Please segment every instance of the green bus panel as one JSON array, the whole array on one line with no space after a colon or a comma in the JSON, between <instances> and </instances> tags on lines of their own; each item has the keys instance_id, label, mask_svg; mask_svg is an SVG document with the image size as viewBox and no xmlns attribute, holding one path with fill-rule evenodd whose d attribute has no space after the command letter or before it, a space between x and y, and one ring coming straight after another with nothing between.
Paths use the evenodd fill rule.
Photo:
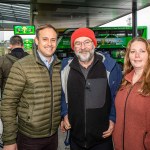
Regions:
<instances>
[{"instance_id":1,"label":"green bus panel","mask_svg":"<svg viewBox=\"0 0 150 150\"><path fill-rule=\"evenodd\" d=\"M96 28L91 28L94 32L98 42L98 48L121 48L126 47L128 43L132 38L132 27L94 27ZM70 39L72 32L76 29L66 29L62 35L63 36L60 36L58 40L58 44L57 49L64 49L71 48L70 43ZM140 36L147 39L147 27L145 26L139 26L138 29L138 35L136 36Z\"/></svg>"}]
</instances>

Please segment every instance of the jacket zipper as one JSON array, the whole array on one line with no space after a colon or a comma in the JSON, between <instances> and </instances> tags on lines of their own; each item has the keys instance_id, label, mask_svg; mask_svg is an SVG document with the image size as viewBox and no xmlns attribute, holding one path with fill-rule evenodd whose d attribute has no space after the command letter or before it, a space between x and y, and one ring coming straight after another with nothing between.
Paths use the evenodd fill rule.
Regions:
<instances>
[{"instance_id":1,"label":"jacket zipper","mask_svg":"<svg viewBox=\"0 0 150 150\"><path fill-rule=\"evenodd\" d=\"M53 119L52 121L53 108L53 91L52 78L52 71L51 73L52 69L50 66L50 70L48 69L50 79L50 83L51 93L51 117L50 130L50 136L51 134L52 125ZM51 65L52 65L52 64L51 63Z\"/></svg>"},{"instance_id":2,"label":"jacket zipper","mask_svg":"<svg viewBox=\"0 0 150 150\"><path fill-rule=\"evenodd\" d=\"M85 131L84 129L85 135L85 140L84 147L87 148L87 144L86 131L87 130L86 127L86 101L85 96L86 98L85 92L84 90L84 109L85 121L84 119L85 123ZM85 82L85 88L86 90L87 81L89 73L92 69L93 67L97 62L96 61L94 65L93 63L93 65L90 69L88 73L86 79L84 76ZM83 73L82 74L84 77Z\"/></svg>"},{"instance_id":3,"label":"jacket zipper","mask_svg":"<svg viewBox=\"0 0 150 150\"><path fill-rule=\"evenodd\" d=\"M52 75L51 78L51 126L50 126L52 130L52 125L53 119L52 121L53 117L52 119L53 109L53 90L52 79Z\"/></svg>"},{"instance_id":4,"label":"jacket zipper","mask_svg":"<svg viewBox=\"0 0 150 150\"><path fill-rule=\"evenodd\" d=\"M134 85L132 86L131 87L129 91L125 101L124 114L124 120L123 133L123 150L124 150L124 145L125 133L125 129L126 115L126 111L127 101L130 94L132 90Z\"/></svg>"},{"instance_id":5,"label":"jacket zipper","mask_svg":"<svg viewBox=\"0 0 150 150\"><path fill-rule=\"evenodd\" d=\"M87 140L86 135L86 101L85 96L86 96L84 91L84 109L85 121L84 119L85 123L85 131L84 129L85 135L85 141L84 146L86 149L87 145L86 140ZM86 81L85 79L86 83L85 81L85 86L86 86L87 79ZM85 87L85 88L86 88L87 87Z\"/></svg>"}]
</instances>

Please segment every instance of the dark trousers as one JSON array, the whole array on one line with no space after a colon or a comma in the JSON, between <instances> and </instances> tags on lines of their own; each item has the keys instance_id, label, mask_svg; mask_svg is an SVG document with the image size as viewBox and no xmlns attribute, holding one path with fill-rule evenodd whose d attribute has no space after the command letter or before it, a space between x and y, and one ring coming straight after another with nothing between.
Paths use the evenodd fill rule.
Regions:
<instances>
[{"instance_id":1,"label":"dark trousers","mask_svg":"<svg viewBox=\"0 0 150 150\"><path fill-rule=\"evenodd\" d=\"M20 133L18 133L17 140L18 150L57 150L58 146L58 133L55 134L50 137L44 138L31 138L27 137L24 135Z\"/></svg>"},{"instance_id":2,"label":"dark trousers","mask_svg":"<svg viewBox=\"0 0 150 150\"><path fill-rule=\"evenodd\" d=\"M107 140L109 141L105 141L105 142L94 146L90 148L85 148L81 147L75 143L76 142L71 141L70 148L70 150L113 150L113 144L111 139Z\"/></svg>"}]
</instances>

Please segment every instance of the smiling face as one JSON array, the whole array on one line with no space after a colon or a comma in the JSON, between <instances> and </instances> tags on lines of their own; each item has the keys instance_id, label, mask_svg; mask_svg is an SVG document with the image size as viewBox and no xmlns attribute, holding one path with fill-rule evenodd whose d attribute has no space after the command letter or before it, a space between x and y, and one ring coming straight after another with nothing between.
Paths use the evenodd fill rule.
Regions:
<instances>
[{"instance_id":1,"label":"smiling face","mask_svg":"<svg viewBox=\"0 0 150 150\"><path fill-rule=\"evenodd\" d=\"M142 69L142 71L147 63L148 59L148 53L146 48L146 44L144 42L140 41L136 41L132 43L130 49L129 56L130 62L132 65L134 69Z\"/></svg>"},{"instance_id":2,"label":"smiling face","mask_svg":"<svg viewBox=\"0 0 150 150\"><path fill-rule=\"evenodd\" d=\"M94 51L95 47L91 39L87 37L81 37L77 38L74 42L74 49L75 53L79 60L79 61L83 62L87 62L91 61L91 60L94 56Z\"/></svg>"},{"instance_id":3,"label":"smiling face","mask_svg":"<svg viewBox=\"0 0 150 150\"><path fill-rule=\"evenodd\" d=\"M39 36L35 38L35 43L37 44L38 48L38 50L44 57L49 58L53 55L56 49L57 43L57 33L51 28L46 28L39 31Z\"/></svg>"}]
</instances>

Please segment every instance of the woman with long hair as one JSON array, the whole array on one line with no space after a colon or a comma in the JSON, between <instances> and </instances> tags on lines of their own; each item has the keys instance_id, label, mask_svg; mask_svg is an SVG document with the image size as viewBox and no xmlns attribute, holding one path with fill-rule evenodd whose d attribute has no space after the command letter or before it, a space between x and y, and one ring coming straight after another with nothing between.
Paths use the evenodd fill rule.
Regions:
<instances>
[{"instance_id":1,"label":"woman with long hair","mask_svg":"<svg viewBox=\"0 0 150 150\"><path fill-rule=\"evenodd\" d=\"M137 38L134 38L129 42L127 47L126 52L124 63L124 78L123 78L121 86L117 94L115 102L116 110L116 121L115 128L113 133L113 137L115 150L150 150L150 46L146 40L140 37L135 37Z\"/></svg>"}]
</instances>

